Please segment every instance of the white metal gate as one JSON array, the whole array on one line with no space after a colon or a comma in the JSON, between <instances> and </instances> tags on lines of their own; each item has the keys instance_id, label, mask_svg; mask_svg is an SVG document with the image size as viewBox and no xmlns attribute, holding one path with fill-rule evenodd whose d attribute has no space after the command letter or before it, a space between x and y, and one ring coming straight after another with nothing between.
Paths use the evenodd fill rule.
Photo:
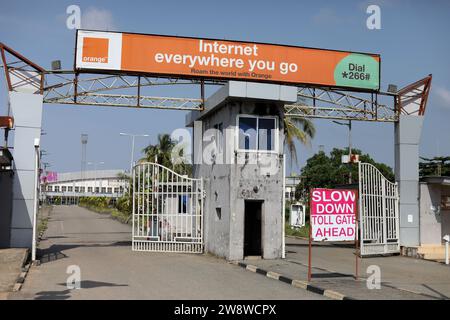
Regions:
<instances>
[{"instance_id":1,"label":"white metal gate","mask_svg":"<svg viewBox=\"0 0 450 320\"><path fill-rule=\"evenodd\" d=\"M133 170L133 215L132 250L139 251L178 252L203 253L203 179L193 179L179 174L159 164L153 163L142 163L135 166Z\"/></svg>"},{"instance_id":2,"label":"white metal gate","mask_svg":"<svg viewBox=\"0 0 450 320\"><path fill-rule=\"evenodd\" d=\"M366 163L359 163L359 187L360 199L359 203L360 211L360 234L361 256L388 254L396 253L400 252L399 237L399 204L398 185L387 180L374 165Z\"/></svg>"}]
</instances>

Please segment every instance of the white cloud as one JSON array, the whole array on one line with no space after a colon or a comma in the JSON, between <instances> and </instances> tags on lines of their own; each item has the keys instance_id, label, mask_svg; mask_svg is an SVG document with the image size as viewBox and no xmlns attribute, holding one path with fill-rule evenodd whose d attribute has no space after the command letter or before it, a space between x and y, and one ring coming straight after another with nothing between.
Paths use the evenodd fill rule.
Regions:
<instances>
[{"instance_id":1,"label":"white cloud","mask_svg":"<svg viewBox=\"0 0 450 320\"><path fill-rule=\"evenodd\" d=\"M336 24L344 22L344 19L343 19L337 15L335 11L331 8L321 8L318 13L313 16L312 19L315 24Z\"/></svg>"},{"instance_id":2,"label":"white cloud","mask_svg":"<svg viewBox=\"0 0 450 320\"><path fill-rule=\"evenodd\" d=\"M450 107L450 90L445 89L447 88L437 86L435 89L435 92L437 95L447 107Z\"/></svg>"},{"instance_id":3,"label":"white cloud","mask_svg":"<svg viewBox=\"0 0 450 320\"><path fill-rule=\"evenodd\" d=\"M90 7L86 10L81 10L81 27L84 29L106 30L110 31L115 29L115 27L112 14L109 10L92 7Z\"/></svg>"}]
</instances>

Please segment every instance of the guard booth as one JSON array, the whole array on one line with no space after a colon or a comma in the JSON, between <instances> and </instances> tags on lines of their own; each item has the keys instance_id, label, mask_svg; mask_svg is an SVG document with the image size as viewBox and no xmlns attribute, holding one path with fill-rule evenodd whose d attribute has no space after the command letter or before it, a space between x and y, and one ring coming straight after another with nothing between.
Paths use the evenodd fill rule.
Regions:
<instances>
[{"instance_id":1,"label":"guard booth","mask_svg":"<svg viewBox=\"0 0 450 320\"><path fill-rule=\"evenodd\" d=\"M250 256L257 256L266 259L273 259L282 257L284 238L284 228L283 209L284 196L283 183L284 179L283 130L284 105L287 101L291 103L297 100L297 88L287 86L230 81L206 101L204 111L191 111L186 117L186 125L193 128L193 148L194 178L203 178L205 191L204 208L204 229L205 251L230 260L238 260Z\"/></svg>"}]
</instances>

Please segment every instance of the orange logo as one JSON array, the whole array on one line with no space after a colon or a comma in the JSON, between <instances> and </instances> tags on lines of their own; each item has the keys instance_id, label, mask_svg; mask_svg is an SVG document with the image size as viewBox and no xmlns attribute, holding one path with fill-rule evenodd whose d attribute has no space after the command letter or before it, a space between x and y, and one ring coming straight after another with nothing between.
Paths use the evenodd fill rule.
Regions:
<instances>
[{"instance_id":1,"label":"orange logo","mask_svg":"<svg viewBox=\"0 0 450 320\"><path fill-rule=\"evenodd\" d=\"M83 62L104 63L108 63L108 55L109 39L105 38L99 38L85 37L83 40L83 51L82 60Z\"/></svg>"}]
</instances>

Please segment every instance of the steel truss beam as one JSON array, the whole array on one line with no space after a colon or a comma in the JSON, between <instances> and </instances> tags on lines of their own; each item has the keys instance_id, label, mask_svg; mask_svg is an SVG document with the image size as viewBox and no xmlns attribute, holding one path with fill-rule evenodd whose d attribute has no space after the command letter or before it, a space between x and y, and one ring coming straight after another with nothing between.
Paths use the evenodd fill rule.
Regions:
<instances>
[{"instance_id":1,"label":"steel truss beam","mask_svg":"<svg viewBox=\"0 0 450 320\"><path fill-rule=\"evenodd\" d=\"M79 75L72 72L52 72L47 74L46 81L47 85L44 89L44 102L56 104L70 104L123 107L171 109L178 110L201 110L202 106L202 99L163 97L157 97L142 95L141 90L146 87L157 86L199 84L199 81L169 78L156 78L141 76L105 75L83 75L83 78ZM128 89L133 89L133 94L124 94ZM50 78L54 84L48 84Z\"/></svg>"},{"instance_id":2,"label":"steel truss beam","mask_svg":"<svg viewBox=\"0 0 450 320\"><path fill-rule=\"evenodd\" d=\"M363 93L356 95L358 93L351 93L325 88L298 87L298 103L285 106L285 115L293 117L321 118L328 119L341 119L367 121L394 122L398 120L398 116L395 108L378 102L378 95L389 96L390 94L384 93L376 94L372 94L370 99L362 97Z\"/></svg>"},{"instance_id":3,"label":"steel truss beam","mask_svg":"<svg viewBox=\"0 0 450 320\"><path fill-rule=\"evenodd\" d=\"M400 114L424 116L427 102L431 86L432 74L418 81L403 88L399 91L395 93L384 93L370 94L370 98L364 98L360 92L357 97L356 93L349 93L331 89L303 87L299 87L298 92L299 102L295 104L285 106L285 116L300 117L351 120L386 122L398 122ZM379 95L381 96L393 98L393 105L391 106L378 102Z\"/></svg>"}]
</instances>

